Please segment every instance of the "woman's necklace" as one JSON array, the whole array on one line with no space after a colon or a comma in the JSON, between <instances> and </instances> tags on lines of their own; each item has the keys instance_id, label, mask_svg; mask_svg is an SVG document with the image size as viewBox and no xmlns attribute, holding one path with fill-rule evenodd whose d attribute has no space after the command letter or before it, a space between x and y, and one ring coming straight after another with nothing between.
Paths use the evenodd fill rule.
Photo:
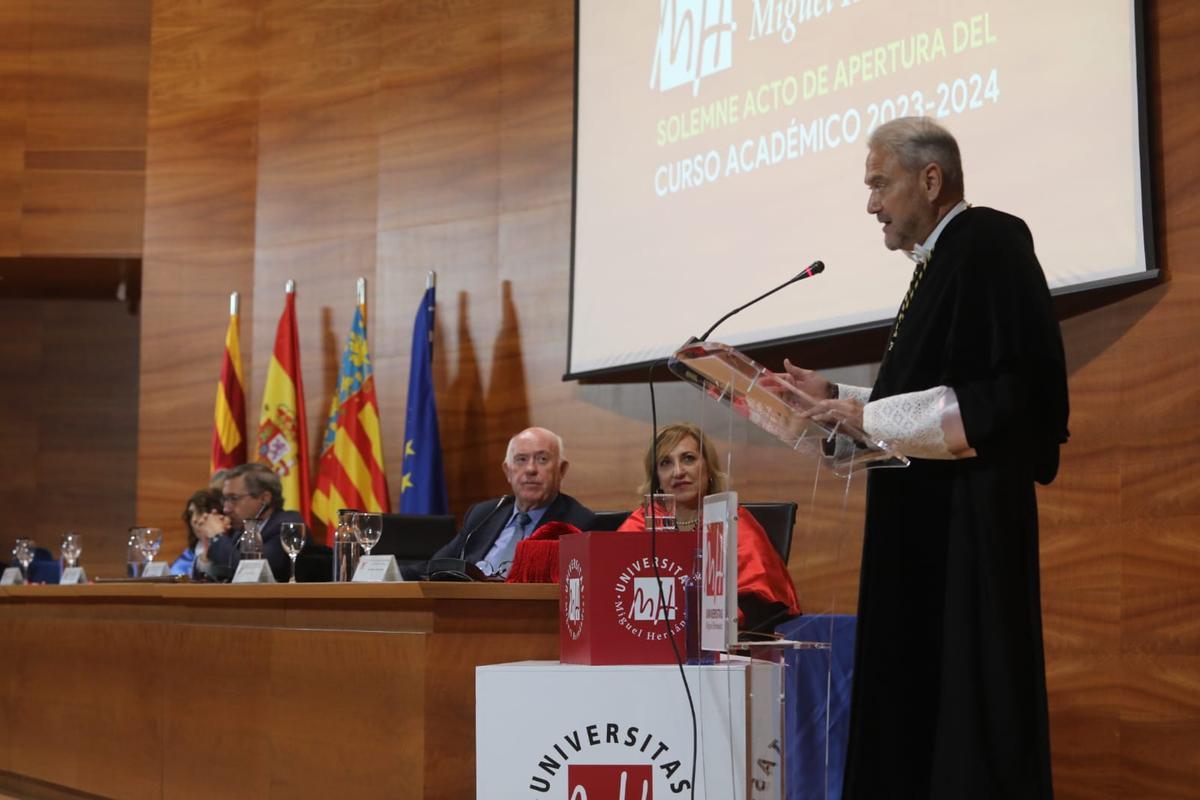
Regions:
<instances>
[{"instance_id":1,"label":"woman's necklace","mask_svg":"<svg viewBox=\"0 0 1200 800\"><path fill-rule=\"evenodd\" d=\"M677 509L676 518L676 526L678 530L689 531L695 530L697 526L699 516L698 512L693 514L689 517L681 515Z\"/></svg>"}]
</instances>

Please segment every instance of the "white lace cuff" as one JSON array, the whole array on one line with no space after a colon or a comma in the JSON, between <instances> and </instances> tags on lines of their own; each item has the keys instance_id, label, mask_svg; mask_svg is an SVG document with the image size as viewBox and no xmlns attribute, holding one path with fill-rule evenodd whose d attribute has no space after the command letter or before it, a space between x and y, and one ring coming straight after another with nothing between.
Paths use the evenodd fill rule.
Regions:
<instances>
[{"instance_id":1,"label":"white lace cuff","mask_svg":"<svg viewBox=\"0 0 1200 800\"><path fill-rule=\"evenodd\" d=\"M949 386L939 386L928 390L897 395L868 403L864 406L863 421L865 431L872 436L888 442L910 457L945 460L970 457L977 455L967 441L955 392Z\"/></svg>"},{"instance_id":2,"label":"white lace cuff","mask_svg":"<svg viewBox=\"0 0 1200 800\"><path fill-rule=\"evenodd\" d=\"M867 403L872 390L868 387L862 387L839 383L836 384L838 392L837 399L854 399L864 405L868 404Z\"/></svg>"}]
</instances>

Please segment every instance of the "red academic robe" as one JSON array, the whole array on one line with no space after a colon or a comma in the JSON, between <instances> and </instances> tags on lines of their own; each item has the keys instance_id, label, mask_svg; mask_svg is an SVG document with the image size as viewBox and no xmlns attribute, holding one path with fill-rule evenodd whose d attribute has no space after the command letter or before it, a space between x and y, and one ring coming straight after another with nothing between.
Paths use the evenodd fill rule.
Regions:
<instances>
[{"instance_id":1,"label":"red academic robe","mask_svg":"<svg viewBox=\"0 0 1200 800\"><path fill-rule=\"evenodd\" d=\"M745 508L738 506L738 576L739 626L744 626L743 599L753 598L753 605L759 609L775 607L793 616L800 613L797 595L787 568L771 543L762 527ZM618 532L644 532L646 528L643 508L635 509L619 528Z\"/></svg>"}]
</instances>

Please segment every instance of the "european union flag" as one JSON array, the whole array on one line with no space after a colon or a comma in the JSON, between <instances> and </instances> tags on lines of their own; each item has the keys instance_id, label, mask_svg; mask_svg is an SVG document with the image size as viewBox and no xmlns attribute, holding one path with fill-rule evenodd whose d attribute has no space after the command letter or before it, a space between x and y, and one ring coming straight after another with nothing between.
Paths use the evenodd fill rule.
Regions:
<instances>
[{"instance_id":1,"label":"european union flag","mask_svg":"<svg viewBox=\"0 0 1200 800\"><path fill-rule=\"evenodd\" d=\"M432 374L432 351L434 328L435 288L431 279L418 309L414 324L405 428L405 441L400 494L400 512L414 514L447 514L448 506Z\"/></svg>"}]
</instances>

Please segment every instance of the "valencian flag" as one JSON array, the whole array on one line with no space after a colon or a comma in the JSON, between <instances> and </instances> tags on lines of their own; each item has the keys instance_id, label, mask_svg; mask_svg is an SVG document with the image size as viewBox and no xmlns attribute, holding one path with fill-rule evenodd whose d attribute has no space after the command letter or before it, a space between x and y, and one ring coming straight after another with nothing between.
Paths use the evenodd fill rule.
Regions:
<instances>
[{"instance_id":1,"label":"valencian flag","mask_svg":"<svg viewBox=\"0 0 1200 800\"><path fill-rule=\"evenodd\" d=\"M431 272L414 322L405 429L405 439L400 496L400 512L414 514L446 514L448 508L432 373L432 358L435 305L435 274Z\"/></svg>"},{"instance_id":2,"label":"valencian flag","mask_svg":"<svg viewBox=\"0 0 1200 800\"><path fill-rule=\"evenodd\" d=\"M326 524L330 539L338 510L348 508L372 512L389 512L390 508L382 455L378 410L366 331L365 280L360 278L358 284L358 303L341 361L335 396L332 401L318 466L317 486L313 496L312 513Z\"/></svg>"},{"instance_id":3,"label":"valencian flag","mask_svg":"<svg viewBox=\"0 0 1200 800\"><path fill-rule=\"evenodd\" d=\"M245 463L247 453L245 396L240 353L239 339L238 292L230 294L230 317L226 335L224 353L216 396L210 465L210 474L220 469L229 468Z\"/></svg>"},{"instance_id":4,"label":"valencian flag","mask_svg":"<svg viewBox=\"0 0 1200 800\"><path fill-rule=\"evenodd\" d=\"M285 291L285 305L278 324L273 354L268 369L258 429L257 460L269 465L281 480L285 509L299 511L307 523L310 519L311 490L306 416L300 364L300 356L295 307L295 283L288 280Z\"/></svg>"}]
</instances>

